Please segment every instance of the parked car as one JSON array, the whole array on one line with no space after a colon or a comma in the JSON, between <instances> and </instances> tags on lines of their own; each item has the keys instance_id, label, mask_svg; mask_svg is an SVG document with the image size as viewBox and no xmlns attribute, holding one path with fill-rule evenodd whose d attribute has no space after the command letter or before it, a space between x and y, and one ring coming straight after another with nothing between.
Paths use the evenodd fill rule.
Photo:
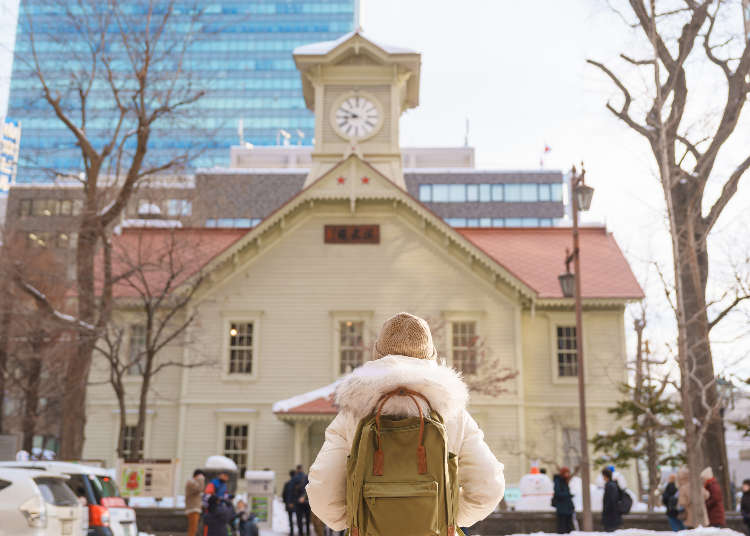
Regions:
<instances>
[{"instance_id":1,"label":"parked car","mask_svg":"<svg viewBox=\"0 0 750 536\"><path fill-rule=\"evenodd\" d=\"M97 467L74 463L53 461L30 461L28 462L0 462L0 467L18 467L31 468L69 476L68 484L80 501L85 502L88 508L88 536L138 536L137 528L135 510L129 507L125 501L120 495L118 485L107 470Z\"/></svg>"},{"instance_id":2,"label":"parked car","mask_svg":"<svg viewBox=\"0 0 750 536\"><path fill-rule=\"evenodd\" d=\"M15 468L0 468L0 536L79 536L82 532L82 520L85 510L67 483L70 478L65 475L44 471Z\"/></svg>"}]
</instances>

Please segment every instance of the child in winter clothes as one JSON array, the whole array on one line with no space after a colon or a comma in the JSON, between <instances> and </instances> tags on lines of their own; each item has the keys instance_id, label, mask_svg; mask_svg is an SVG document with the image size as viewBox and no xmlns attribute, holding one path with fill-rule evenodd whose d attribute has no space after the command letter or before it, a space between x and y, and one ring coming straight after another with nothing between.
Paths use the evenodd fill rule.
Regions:
<instances>
[{"instance_id":1,"label":"child in winter clothes","mask_svg":"<svg viewBox=\"0 0 750 536\"><path fill-rule=\"evenodd\" d=\"M427 321L406 313L399 313L385 322L374 348L374 359L358 368L341 382L336 393L336 401L340 411L326 431L324 444L309 472L308 496L313 512L332 530L346 529L346 462L360 419L370 415L381 396L402 386L421 394L429 400L432 406L444 418L449 451L458 455L460 492L457 518L458 526L471 526L491 513L503 497L504 489L503 465L497 460L485 442L482 432L467 411L468 390L457 371L437 362L437 353ZM402 397L392 397L384 404L382 414L394 416L418 416L418 411L412 400ZM428 409L423 402L423 412Z\"/></svg>"}]
</instances>

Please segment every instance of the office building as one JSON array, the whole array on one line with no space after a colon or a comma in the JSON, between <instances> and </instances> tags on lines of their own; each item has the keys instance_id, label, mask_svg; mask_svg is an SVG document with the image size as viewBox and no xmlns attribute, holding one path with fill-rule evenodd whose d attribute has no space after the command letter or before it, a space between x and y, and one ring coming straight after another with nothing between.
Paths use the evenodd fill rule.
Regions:
<instances>
[{"instance_id":1,"label":"office building","mask_svg":"<svg viewBox=\"0 0 750 536\"><path fill-rule=\"evenodd\" d=\"M300 79L291 56L292 50L301 44L334 38L354 29L358 15L358 0L289 0L282 2L269 2L265 0L227 0L206 4L198 22L200 28L186 53L182 67L195 90L203 89L207 94L189 108L189 115L178 122L163 125L153 132L149 150L151 161L169 161L175 154L202 148L201 153L191 162L194 167L228 166L228 149L240 141L260 145L284 143L310 145L313 139L313 114L306 108L302 95ZM78 172L82 169L80 152L71 133L55 116L51 108L41 97L40 84L32 71L29 19L33 21L35 47L41 62L49 62L46 74L51 88L64 87L71 72L68 68L56 71L62 51L83 47L64 12L65 5L38 0L21 0L8 112L9 117L24 124L24 137L17 182L50 179L56 173ZM111 131L116 112L113 99L102 79L100 87L91 93L86 132L95 144L102 143ZM189 30L195 16L192 2L178 0L174 4L171 25ZM149 3L144 0L119 1L125 14L135 17L145 14ZM115 51L122 48L117 28L113 23L108 45ZM121 69L115 76L126 76L128 62L124 61L113 64ZM158 13L173 2L159 0L154 3ZM206 138L196 142L196 131ZM72 95L71 106L75 109L76 98Z\"/></svg>"}]
</instances>

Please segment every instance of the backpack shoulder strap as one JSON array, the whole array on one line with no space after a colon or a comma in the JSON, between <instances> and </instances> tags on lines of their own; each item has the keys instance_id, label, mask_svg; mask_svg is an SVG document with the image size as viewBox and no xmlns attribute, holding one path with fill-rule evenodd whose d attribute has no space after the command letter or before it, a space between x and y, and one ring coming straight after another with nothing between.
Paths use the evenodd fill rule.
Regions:
<instances>
[{"instance_id":1,"label":"backpack shoulder strap","mask_svg":"<svg viewBox=\"0 0 750 536\"><path fill-rule=\"evenodd\" d=\"M424 412L416 397L419 397L426 402L431 412L433 411L432 407L428 399L422 394L404 387L400 387L381 396L376 406L375 418L377 447L373 457L373 475L383 476L384 466L384 455L381 443L381 427L380 420L383 408L387 401L396 396L407 396L412 399L419 412L420 424L419 440L417 448L417 454L418 474L425 474L427 471L427 465L426 454L423 442L424 432Z\"/></svg>"}]
</instances>

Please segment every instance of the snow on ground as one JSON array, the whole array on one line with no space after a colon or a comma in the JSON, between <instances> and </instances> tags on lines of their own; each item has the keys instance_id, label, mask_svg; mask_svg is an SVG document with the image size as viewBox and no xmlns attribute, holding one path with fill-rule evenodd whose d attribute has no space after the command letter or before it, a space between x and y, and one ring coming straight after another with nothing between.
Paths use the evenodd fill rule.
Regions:
<instances>
[{"instance_id":1,"label":"snow on ground","mask_svg":"<svg viewBox=\"0 0 750 536\"><path fill-rule=\"evenodd\" d=\"M609 536L613 535L622 536L674 536L675 533L671 531L655 531L640 529L623 529L612 533L600 532L589 532L575 531L570 534L574 536ZM701 527L693 530L680 531L680 536L744 536L743 534L730 529L706 528ZM557 536L552 533L537 532L529 535L523 534L515 534L509 536Z\"/></svg>"}]
</instances>

